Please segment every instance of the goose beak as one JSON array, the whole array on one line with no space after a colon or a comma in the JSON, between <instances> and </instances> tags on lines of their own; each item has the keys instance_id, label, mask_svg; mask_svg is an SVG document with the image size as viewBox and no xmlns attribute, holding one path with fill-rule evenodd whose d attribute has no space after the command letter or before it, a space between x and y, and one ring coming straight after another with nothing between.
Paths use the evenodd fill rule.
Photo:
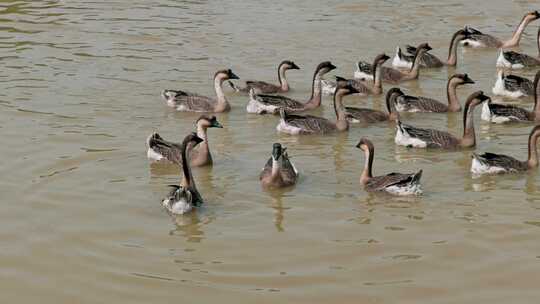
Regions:
<instances>
[{"instance_id":1,"label":"goose beak","mask_svg":"<svg viewBox=\"0 0 540 304\"><path fill-rule=\"evenodd\" d=\"M273 146L272 155L273 160L274 160L278 161L282 154L282 149L281 144L277 143L276 142Z\"/></svg>"},{"instance_id":2,"label":"goose beak","mask_svg":"<svg viewBox=\"0 0 540 304\"><path fill-rule=\"evenodd\" d=\"M238 76L231 71L229 69L229 71L228 75L229 79L240 79Z\"/></svg>"},{"instance_id":3,"label":"goose beak","mask_svg":"<svg viewBox=\"0 0 540 304\"><path fill-rule=\"evenodd\" d=\"M291 67L289 68L292 69L300 70L300 67L298 66L293 62Z\"/></svg>"},{"instance_id":4,"label":"goose beak","mask_svg":"<svg viewBox=\"0 0 540 304\"><path fill-rule=\"evenodd\" d=\"M330 63L328 67L329 71L333 70L337 68L336 66Z\"/></svg>"},{"instance_id":5,"label":"goose beak","mask_svg":"<svg viewBox=\"0 0 540 304\"><path fill-rule=\"evenodd\" d=\"M473 84L475 83L471 78L470 79L468 75L465 75L463 80L464 82L464 84Z\"/></svg>"},{"instance_id":6,"label":"goose beak","mask_svg":"<svg viewBox=\"0 0 540 304\"><path fill-rule=\"evenodd\" d=\"M211 127L218 128L223 128L223 127L217 120L213 120L215 121L212 121Z\"/></svg>"},{"instance_id":7,"label":"goose beak","mask_svg":"<svg viewBox=\"0 0 540 304\"><path fill-rule=\"evenodd\" d=\"M429 44L426 44L426 50L429 51L433 49L431 48L433 47L429 46Z\"/></svg>"},{"instance_id":8,"label":"goose beak","mask_svg":"<svg viewBox=\"0 0 540 304\"><path fill-rule=\"evenodd\" d=\"M391 58L389 56L385 54L385 55L382 56L382 60L385 61Z\"/></svg>"}]
</instances>

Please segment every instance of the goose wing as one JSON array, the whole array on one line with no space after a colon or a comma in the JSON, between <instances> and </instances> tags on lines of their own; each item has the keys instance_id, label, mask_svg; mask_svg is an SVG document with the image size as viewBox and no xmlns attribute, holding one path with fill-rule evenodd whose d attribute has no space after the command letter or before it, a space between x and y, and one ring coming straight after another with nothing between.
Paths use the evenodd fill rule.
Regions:
<instances>
[{"instance_id":1,"label":"goose wing","mask_svg":"<svg viewBox=\"0 0 540 304\"><path fill-rule=\"evenodd\" d=\"M181 164L182 157L181 154L181 144L170 142L163 139L158 133L154 133L149 137L147 142L149 147L157 153L161 154L165 158L170 161L177 164Z\"/></svg>"},{"instance_id":2,"label":"goose wing","mask_svg":"<svg viewBox=\"0 0 540 304\"><path fill-rule=\"evenodd\" d=\"M266 82L262 81L246 81L246 85L248 89L253 88L258 90L262 93L275 93L280 91L280 86Z\"/></svg>"},{"instance_id":3,"label":"goose wing","mask_svg":"<svg viewBox=\"0 0 540 304\"><path fill-rule=\"evenodd\" d=\"M298 175L298 171L297 170L290 160L287 154L285 152L282 157L282 169L281 173L283 180L289 183L295 183Z\"/></svg>"},{"instance_id":4,"label":"goose wing","mask_svg":"<svg viewBox=\"0 0 540 304\"><path fill-rule=\"evenodd\" d=\"M284 96L278 95L274 95L258 94L256 95L257 101L258 101L264 104L289 109L297 109L301 108L305 105L304 104L296 100Z\"/></svg>"},{"instance_id":5,"label":"goose wing","mask_svg":"<svg viewBox=\"0 0 540 304\"><path fill-rule=\"evenodd\" d=\"M516 170L520 171L528 169L526 163L509 156L501 154L492 153L486 152L487 153L479 154L473 153L473 157L483 164L492 167L498 167L503 168L507 170Z\"/></svg>"},{"instance_id":6,"label":"goose wing","mask_svg":"<svg viewBox=\"0 0 540 304\"><path fill-rule=\"evenodd\" d=\"M422 67L433 68L437 67L441 67L444 65L443 63L439 58L432 54L428 52L425 52L421 58L420 65ZM404 55L402 56L407 56L406 59L411 62L414 60L414 55L416 52L417 48L413 46L409 45L406 45L406 51L411 55Z\"/></svg>"},{"instance_id":7,"label":"goose wing","mask_svg":"<svg viewBox=\"0 0 540 304\"><path fill-rule=\"evenodd\" d=\"M373 68L372 64L365 61L359 61L357 64L358 70L366 74L372 75L373 73Z\"/></svg>"},{"instance_id":8,"label":"goose wing","mask_svg":"<svg viewBox=\"0 0 540 304\"><path fill-rule=\"evenodd\" d=\"M522 121L526 121L530 120L529 117L529 111L515 106L506 105L491 103L489 103L489 109L492 115L497 116L502 116L507 117L512 120Z\"/></svg>"},{"instance_id":9,"label":"goose wing","mask_svg":"<svg viewBox=\"0 0 540 304\"><path fill-rule=\"evenodd\" d=\"M345 107L346 111L346 115L348 119L355 119L362 122L368 122L368 123L388 120L388 114L384 113L384 112L372 109L364 108L349 107Z\"/></svg>"},{"instance_id":10,"label":"goose wing","mask_svg":"<svg viewBox=\"0 0 540 304\"><path fill-rule=\"evenodd\" d=\"M366 185L366 189L373 191L382 191L391 186L401 186L403 187L412 184L419 183L422 173L422 169L419 172L411 174L393 173L381 176L372 177Z\"/></svg>"},{"instance_id":11,"label":"goose wing","mask_svg":"<svg viewBox=\"0 0 540 304\"><path fill-rule=\"evenodd\" d=\"M296 115L290 115L288 113L285 119L286 123L290 125L301 129L306 132L315 133L323 133L335 130L335 125L327 119L320 117L309 115L304 116Z\"/></svg>"},{"instance_id":12,"label":"goose wing","mask_svg":"<svg viewBox=\"0 0 540 304\"><path fill-rule=\"evenodd\" d=\"M198 95L192 93L182 92L184 94L177 94L174 99L176 105L179 110L198 112L211 112L214 107L216 100L212 98L206 96Z\"/></svg>"},{"instance_id":13,"label":"goose wing","mask_svg":"<svg viewBox=\"0 0 540 304\"><path fill-rule=\"evenodd\" d=\"M434 99L425 97L420 97L407 95L403 95L396 98L397 107L400 111L413 112L447 112L448 106Z\"/></svg>"},{"instance_id":14,"label":"goose wing","mask_svg":"<svg viewBox=\"0 0 540 304\"><path fill-rule=\"evenodd\" d=\"M432 148L453 147L459 145L459 140L451 134L447 132L431 129L427 129L419 128L408 125L403 124L400 122L398 122L398 128L400 128L402 132L407 133L411 137L416 138L426 143L428 147Z\"/></svg>"},{"instance_id":15,"label":"goose wing","mask_svg":"<svg viewBox=\"0 0 540 304\"><path fill-rule=\"evenodd\" d=\"M514 75L510 74L512 75L508 75L504 76L504 84L506 89L510 91L521 91L526 92L528 96L533 94L533 84L529 79Z\"/></svg>"},{"instance_id":16,"label":"goose wing","mask_svg":"<svg viewBox=\"0 0 540 304\"><path fill-rule=\"evenodd\" d=\"M508 61L513 64L520 64L524 66L532 66L539 65L540 61L537 59L530 56L526 54L520 53L513 51L504 51L503 54L504 58Z\"/></svg>"}]
</instances>

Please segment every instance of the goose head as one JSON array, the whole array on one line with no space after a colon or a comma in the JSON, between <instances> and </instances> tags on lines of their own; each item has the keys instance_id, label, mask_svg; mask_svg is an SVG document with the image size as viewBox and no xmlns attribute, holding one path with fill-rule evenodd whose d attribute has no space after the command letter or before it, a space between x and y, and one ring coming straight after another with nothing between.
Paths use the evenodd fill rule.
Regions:
<instances>
[{"instance_id":1,"label":"goose head","mask_svg":"<svg viewBox=\"0 0 540 304\"><path fill-rule=\"evenodd\" d=\"M485 95L483 91L480 90L473 93L469 96L465 104L465 109L464 114L466 115L468 111L468 109L478 105L486 101L492 100L489 96Z\"/></svg>"},{"instance_id":2,"label":"goose head","mask_svg":"<svg viewBox=\"0 0 540 304\"><path fill-rule=\"evenodd\" d=\"M218 122L216 117L215 116L211 116L203 115L199 117L200 118L196 121L196 125L205 128L223 128L223 126Z\"/></svg>"},{"instance_id":3,"label":"goose head","mask_svg":"<svg viewBox=\"0 0 540 304\"><path fill-rule=\"evenodd\" d=\"M161 94L164 99L167 100L171 100L175 98L177 94L178 93L174 90L167 89L163 90Z\"/></svg>"},{"instance_id":4,"label":"goose head","mask_svg":"<svg viewBox=\"0 0 540 304\"><path fill-rule=\"evenodd\" d=\"M381 65L389 59L391 58L384 53L381 54L377 55L374 60L374 65L379 64Z\"/></svg>"},{"instance_id":5,"label":"goose head","mask_svg":"<svg viewBox=\"0 0 540 304\"><path fill-rule=\"evenodd\" d=\"M280 143L274 143L273 145L272 154L272 158L274 161L278 161L281 157L286 149L284 149Z\"/></svg>"},{"instance_id":6,"label":"goose head","mask_svg":"<svg viewBox=\"0 0 540 304\"><path fill-rule=\"evenodd\" d=\"M235 74L233 73L231 69L222 69L224 70L220 70L215 73L214 79L218 79L218 77L221 81L233 79L239 79L239 77Z\"/></svg>"},{"instance_id":7,"label":"goose head","mask_svg":"<svg viewBox=\"0 0 540 304\"><path fill-rule=\"evenodd\" d=\"M373 152L374 148L374 147L371 141L368 139L364 137L362 137L356 146L356 148L358 148L365 152L368 151L371 153Z\"/></svg>"},{"instance_id":8,"label":"goose head","mask_svg":"<svg viewBox=\"0 0 540 304\"><path fill-rule=\"evenodd\" d=\"M400 88L396 87L389 89L386 95L386 100L388 100L392 98L405 95L401 90Z\"/></svg>"},{"instance_id":9,"label":"goose head","mask_svg":"<svg viewBox=\"0 0 540 304\"><path fill-rule=\"evenodd\" d=\"M464 74L454 74L450 79L450 81L455 83L459 85L468 84L473 84L475 83L466 73Z\"/></svg>"},{"instance_id":10,"label":"goose head","mask_svg":"<svg viewBox=\"0 0 540 304\"><path fill-rule=\"evenodd\" d=\"M315 74L323 75L337 68L329 61L325 61L323 62L322 62L317 66Z\"/></svg>"},{"instance_id":11,"label":"goose head","mask_svg":"<svg viewBox=\"0 0 540 304\"><path fill-rule=\"evenodd\" d=\"M283 67L283 69L287 70L291 69L295 70L299 70L300 68L300 67L296 65L293 61L287 60L285 60L281 62L279 66L280 68Z\"/></svg>"},{"instance_id":12,"label":"goose head","mask_svg":"<svg viewBox=\"0 0 540 304\"><path fill-rule=\"evenodd\" d=\"M524 18L528 19L526 20L532 21L536 20L540 18L540 13L536 10L527 13Z\"/></svg>"}]
</instances>

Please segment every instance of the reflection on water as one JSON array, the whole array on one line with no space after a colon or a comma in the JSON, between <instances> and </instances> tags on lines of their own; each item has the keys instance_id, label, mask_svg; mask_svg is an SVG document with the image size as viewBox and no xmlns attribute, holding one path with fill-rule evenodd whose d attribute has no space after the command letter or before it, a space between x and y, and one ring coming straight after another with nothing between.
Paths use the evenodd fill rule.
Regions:
<instances>
[{"instance_id":1,"label":"reflection on water","mask_svg":"<svg viewBox=\"0 0 540 304\"><path fill-rule=\"evenodd\" d=\"M469 172L472 150L448 152L395 147L395 124L353 125L347 134L297 137L275 133L278 117L246 115L247 96L237 95L224 85L233 111L216 116L225 128L208 132L215 165L211 167L192 170L206 203L193 214L173 218L159 205L169 185L179 183L179 167L147 163L145 138L155 130L177 142L193 127L198 114L176 112L165 106L159 92L167 87L213 96L212 76L217 69L230 68L243 79L275 80L275 65L283 59L295 60L303 69L287 76L294 90L286 95L303 101L310 93L313 67L328 59L339 68L333 74L351 77L356 61L384 52L392 55L396 46L429 41L435 55L445 58L451 33L466 24L501 38L508 38L526 10L537 9L531 1L494 1L480 11L476 2L409 1L321 2L294 0L285 2L199 1L148 0L118 1L4 1L0 1L0 131L2 140L0 235L5 245L0 253L3 302L30 303L117 302L146 303L182 301L233 303L243 302L346 303L416 303L440 303L537 302L539 208L538 173L472 178ZM496 77L497 50L458 50L458 67L422 70L420 80L402 84L404 92L446 100L446 79L454 73L468 73L477 84L457 90L462 103L475 89L490 93ZM423 170L424 196L415 198L399 198L365 192L357 181L365 159L355 145L364 135L375 143L374 174ZM476 109L477 152L490 151L525 159L530 125L488 125L480 120ZM299 184L286 190L262 190L257 175L270 154L272 142L282 142L300 171ZM403 114L403 121L462 135L462 113L448 114ZM386 110L384 96L361 98L353 96L345 100L346 105ZM534 55L537 21L528 27L519 50ZM336 119L330 96L322 99L322 107L310 114ZM532 98L515 101L497 97L493 100L531 108ZM512 72L533 79L535 69Z\"/></svg>"}]
</instances>

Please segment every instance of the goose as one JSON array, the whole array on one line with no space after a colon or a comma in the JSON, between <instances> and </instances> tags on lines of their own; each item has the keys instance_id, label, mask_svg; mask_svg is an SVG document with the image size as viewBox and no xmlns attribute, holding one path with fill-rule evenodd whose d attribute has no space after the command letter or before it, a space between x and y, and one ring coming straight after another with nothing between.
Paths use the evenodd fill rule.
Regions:
<instances>
[{"instance_id":1,"label":"goose","mask_svg":"<svg viewBox=\"0 0 540 304\"><path fill-rule=\"evenodd\" d=\"M481 32L471 27L466 26L464 30L469 33L470 37L461 41L461 44L466 47L479 48L509 48L518 46L522 35L527 25L531 22L540 18L540 13L537 11L531 11L524 16L510 39L506 41L502 41L495 37Z\"/></svg>"},{"instance_id":2,"label":"goose","mask_svg":"<svg viewBox=\"0 0 540 304\"><path fill-rule=\"evenodd\" d=\"M381 67L381 74L382 80L391 83L395 84L406 81L411 80L417 79L419 75L420 60L424 54L428 51L433 49L426 43L422 43L417 47L417 51L414 57L413 64L411 68L407 71L402 71L394 68L386 67ZM368 63L363 61L359 61L357 65L358 69L355 73L355 78L366 80L373 80L373 66Z\"/></svg>"},{"instance_id":3,"label":"goose","mask_svg":"<svg viewBox=\"0 0 540 304\"><path fill-rule=\"evenodd\" d=\"M242 92L246 93L253 89L258 93L281 93L288 92L290 88L286 76L286 70L299 70L300 68L292 61L288 60L284 60L279 64L278 69L278 79L279 85L274 84L262 81L246 81L246 86L242 88L238 87L231 81L229 81L229 85L237 92Z\"/></svg>"},{"instance_id":4,"label":"goose","mask_svg":"<svg viewBox=\"0 0 540 304\"><path fill-rule=\"evenodd\" d=\"M489 98L482 108L481 118L482 120L494 123L519 122L540 121L540 87L538 84L540 77L540 70L536 74L534 81L534 105L532 111L526 110L516 106L492 103Z\"/></svg>"},{"instance_id":5,"label":"goose","mask_svg":"<svg viewBox=\"0 0 540 304\"><path fill-rule=\"evenodd\" d=\"M278 132L286 133L294 135L303 134L324 134L337 131L348 131L349 125L346 115L345 109L342 103L343 96L351 94L357 93L356 89L347 82L339 82L334 95L334 108L337 119L337 121L333 122L325 118L309 115L304 116L287 114L285 107L280 108L280 121L276 128Z\"/></svg>"},{"instance_id":6,"label":"goose","mask_svg":"<svg viewBox=\"0 0 540 304\"><path fill-rule=\"evenodd\" d=\"M217 120L215 116L211 116L202 115L196 122L197 132L197 136L203 140L191 154L190 159L190 165L194 167L204 166L213 164L212 157L209 149L207 133L207 128L222 128L222 126ZM182 160L182 145L164 140L158 133L152 133L147 139L147 144L148 148L147 153L148 158L154 161L167 161L178 164L181 164Z\"/></svg>"},{"instance_id":7,"label":"goose","mask_svg":"<svg viewBox=\"0 0 540 304\"><path fill-rule=\"evenodd\" d=\"M393 97L396 92L395 88L388 91L386 97L386 105L388 113L382 111L366 108L349 107L345 107L345 114L348 121L352 123L372 123L384 121L395 121L399 118L395 109ZM345 82L348 80L339 77L338 82Z\"/></svg>"},{"instance_id":8,"label":"goose","mask_svg":"<svg viewBox=\"0 0 540 304\"><path fill-rule=\"evenodd\" d=\"M196 187L191 171L188 159L193 148L198 144L204 140L199 137L193 132L185 137L181 145L182 155L182 168L183 176L180 185L171 185L171 190L167 196L162 200L162 204L171 214L180 215L190 212L194 206L200 206L203 202L202 198Z\"/></svg>"},{"instance_id":9,"label":"goose","mask_svg":"<svg viewBox=\"0 0 540 304\"><path fill-rule=\"evenodd\" d=\"M528 141L528 156L527 160L523 161L518 160L510 156L486 152L487 153L479 154L473 153L472 155L471 172L475 175L491 174L512 173L526 171L533 168L538 167L538 160L537 147L538 139L540 136L540 125L536 125L530 133Z\"/></svg>"},{"instance_id":10,"label":"goose","mask_svg":"<svg viewBox=\"0 0 540 304\"><path fill-rule=\"evenodd\" d=\"M316 68L313 76L312 85L312 91L310 99L305 103L284 96L276 95L256 94L254 89L250 90L249 98L250 98L245 110L249 113L262 114L278 114L280 108L286 108L288 112L299 112L314 109L320 106L321 102L321 77L325 74L336 68L330 61L326 61L319 64Z\"/></svg>"},{"instance_id":11,"label":"goose","mask_svg":"<svg viewBox=\"0 0 540 304\"><path fill-rule=\"evenodd\" d=\"M372 176L372 170L374 154L374 147L371 141L366 138L361 138L356 147L364 151L365 157L364 167L360 177L360 184L364 186L366 191L377 192L385 192L396 195L418 195L422 194L422 190L420 182L422 174L422 170L412 174L392 173L386 175L376 176Z\"/></svg>"},{"instance_id":12,"label":"goose","mask_svg":"<svg viewBox=\"0 0 540 304\"><path fill-rule=\"evenodd\" d=\"M370 84L370 83L360 80L356 79L350 80L353 82L353 86L360 92L358 94L363 96L368 95L380 95L383 91L382 87L381 74L381 70L382 66L390 57L383 53L376 56L373 62L373 66L376 68L373 71L372 79L374 79L374 82ZM331 81L322 79L322 90L323 94L329 95L333 95L336 86L336 82Z\"/></svg>"},{"instance_id":13,"label":"goose","mask_svg":"<svg viewBox=\"0 0 540 304\"><path fill-rule=\"evenodd\" d=\"M267 161L260 175L260 180L263 187L272 188L279 188L291 186L296 183L298 176L298 172L294 164L290 161L285 147L284 149L280 143L274 143L271 157Z\"/></svg>"},{"instance_id":14,"label":"goose","mask_svg":"<svg viewBox=\"0 0 540 304\"><path fill-rule=\"evenodd\" d=\"M395 139L395 144L409 147L422 148L432 148L453 149L474 147L476 142L475 140L474 119L473 113L476 106L489 98L481 91L477 91L469 96L467 101L464 106L463 121L464 129L462 138L458 138L447 132L430 129L424 129L402 124L398 119L397 128Z\"/></svg>"},{"instance_id":15,"label":"goose","mask_svg":"<svg viewBox=\"0 0 540 304\"><path fill-rule=\"evenodd\" d=\"M232 79L239 79L239 77L233 73L230 69L226 70L220 70L215 73L214 80L214 86L217 98L213 98L179 90L171 90L167 89L162 92L162 96L166 101L168 106L175 108L177 111L196 112L215 112L213 113L227 112L230 110L230 106L224 94L222 85L225 80Z\"/></svg>"},{"instance_id":16,"label":"goose","mask_svg":"<svg viewBox=\"0 0 540 304\"><path fill-rule=\"evenodd\" d=\"M444 66L442 65L452 66L456 66L457 62L457 49L460 41L464 39L468 38L468 33L461 29L454 33L450 41L450 43L447 60L444 62L436 56L431 54L427 52L421 57L420 62L420 67L425 68L436 68ZM412 45L407 45L406 48L408 54L404 54L399 46L396 49L396 54L392 62L392 65L397 68L411 68L413 63L414 57L415 52L416 54L416 47L410 46Z\"/></svg>"},{"instance_id":17,"label":"goose","mask_svg":"<svg viewBox=\"0 0 540 304\"><path fill-rule=\"evenodd\" d=\"M466 74L454 74L449 79L447 83L447 99L448 103L446 104L434 99L426 97L405 95L398 89L401 94L396 98L395 105L396 110L400 112L435 112L439 113L448 112L457 112L461 111L461 106L457 96L457 92L456 91L457 87L466 84L474 84L474 81Z\"/></svg>"},{"instance_id":18,"label":"goose","mask_svg":"<svg viewBox=\"0 0 540 304\"><path fill-rule=\"evenodd\" d=\"M516 98L533 95L534 89L533 83L531 80L515 75L510 74L506 75L503 70L499 70L497 74L497 79L494 86L492 90L493 94L507 97L512 98Z\"/></svg>"},{"instance_id":19,"label":"goose","mask_svg":"<svg viewBox=\"0 0 540 304\"><path fill-rule=\"evenodd\" d=\"M536 67L540 66L540 26L537 33L537 40L538 56L534 57L526 54L520 53L513 51L505 51L502 49L500 50L498 58L496 64L497 67L504 68L517 69L531 67Z\"/></svg>"}]
</instances>

